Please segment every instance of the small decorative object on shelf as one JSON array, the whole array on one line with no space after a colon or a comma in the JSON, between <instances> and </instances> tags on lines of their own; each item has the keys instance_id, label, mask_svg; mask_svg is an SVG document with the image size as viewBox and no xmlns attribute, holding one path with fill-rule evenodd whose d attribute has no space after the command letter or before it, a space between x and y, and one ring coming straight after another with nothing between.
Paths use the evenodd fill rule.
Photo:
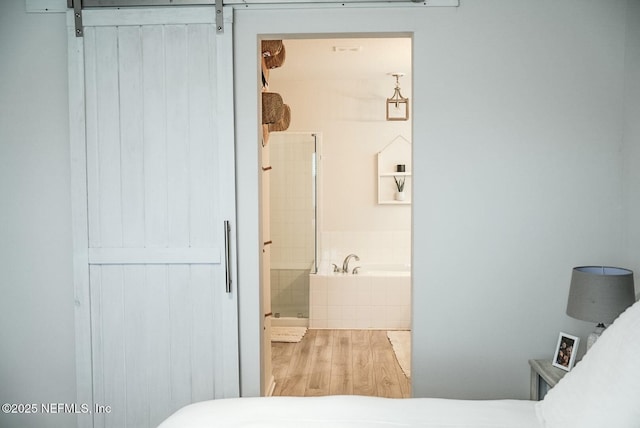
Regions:
<instances>
[{"instance_id":1,"label":"small decorative object on shelf","mask_svg":"<svg viewBox=\"0 0 640 428\"><path fill-rule=\"evenodd\" d=\"M399 134L381 150L377 153L377 203L381 205L410 205L412 193L411 150L411 142Z\"/></svg>"},{"instance_id":2,"label":"small decorative object on shelf","mask_svg":"<svg viewBox=\"0 0 640 428\"><path fill-rule=\"evenodd\" d=\"M394 175L394 180L397 188L397 192L394 198L398 201L403 201L405 198L404 190L405 182L405 177L395 177Z\"/></svg>"}]
</instances>

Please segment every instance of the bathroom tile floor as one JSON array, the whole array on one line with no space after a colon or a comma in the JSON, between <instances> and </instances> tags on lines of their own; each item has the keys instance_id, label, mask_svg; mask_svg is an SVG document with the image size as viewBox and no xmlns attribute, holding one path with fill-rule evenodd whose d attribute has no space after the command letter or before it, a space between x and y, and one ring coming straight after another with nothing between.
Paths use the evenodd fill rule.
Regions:
<instances>
[{"instance_id":1,"label":"bathroom tile floor","mask_svg":"<svg viewBox=\"0 0 640 428\"><path fill-rule=\"evenodd\" d=\"M309 329L302 341L295 343L272 343L272 364L276 385L273 395L278 396L364 395L394 398L407 398L411 396L410 380L406 378L400 367L384 330L341 330Z\"/></svg>"}]
</instances>

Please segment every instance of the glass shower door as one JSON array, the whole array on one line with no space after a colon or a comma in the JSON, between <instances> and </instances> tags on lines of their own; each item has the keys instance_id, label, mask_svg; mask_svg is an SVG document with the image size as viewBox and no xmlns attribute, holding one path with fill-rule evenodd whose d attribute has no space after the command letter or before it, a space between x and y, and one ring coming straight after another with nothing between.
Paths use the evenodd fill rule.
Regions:
<instances>
[{"instance_id":1,"label":"glass shower door","mask_svg":"<svg viewBox=\"0 0 640 428\"><path fill-rule=\"evenodd\" d=\"M270 225L272 242L271 257L271 307L275 317L286 317L309 318L309 274L317 271L317 243L316 235L317 191L316 134L308 133L278 132L270 135L271 188L270 193Z\"/></svg>"}]
</instances>

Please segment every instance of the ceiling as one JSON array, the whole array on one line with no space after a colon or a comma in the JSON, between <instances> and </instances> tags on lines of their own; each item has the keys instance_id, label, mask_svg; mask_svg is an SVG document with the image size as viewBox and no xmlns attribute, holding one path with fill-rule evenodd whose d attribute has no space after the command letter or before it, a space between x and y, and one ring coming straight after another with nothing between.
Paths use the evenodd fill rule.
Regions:
<instances>
[{"instance_id":1,"label":"ceiling","mask_svg":"<svg viewBox=\"0 0 640 428\"><path fill-rule=\"evenodd\" d=\"M313 79L377 79L386 77L388 73L401 72L410 77L411 71L411 38L342 38L340 39L285 39L286 57L282 67L272 71L272 78L292 80Z\"/></svg>"}]
</instances>

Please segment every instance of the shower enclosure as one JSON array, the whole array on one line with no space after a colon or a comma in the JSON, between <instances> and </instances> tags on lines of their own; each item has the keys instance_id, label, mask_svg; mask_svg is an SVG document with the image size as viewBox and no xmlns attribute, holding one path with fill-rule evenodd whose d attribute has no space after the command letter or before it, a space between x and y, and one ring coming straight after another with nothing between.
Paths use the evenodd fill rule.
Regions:
<instances>
[{"instance_id":1,"label":"shower enclosure","mask_svg":"<svg viewBox=\"0 0 640 428\"><path fill-rule=\"evenodd\" d=\"M271 285L271 309L274 315L274 324L279 324L278 319L282 321L291 320L295 324L295 319L306 320L309 316L309 274L317 272L317 159L316 154L318 135L314 133L278 132L270 135L269 139L270 151L270 161L272 167L270 193L270 226L272 242L270 279Z\"/></svg>"}]
</instances>

